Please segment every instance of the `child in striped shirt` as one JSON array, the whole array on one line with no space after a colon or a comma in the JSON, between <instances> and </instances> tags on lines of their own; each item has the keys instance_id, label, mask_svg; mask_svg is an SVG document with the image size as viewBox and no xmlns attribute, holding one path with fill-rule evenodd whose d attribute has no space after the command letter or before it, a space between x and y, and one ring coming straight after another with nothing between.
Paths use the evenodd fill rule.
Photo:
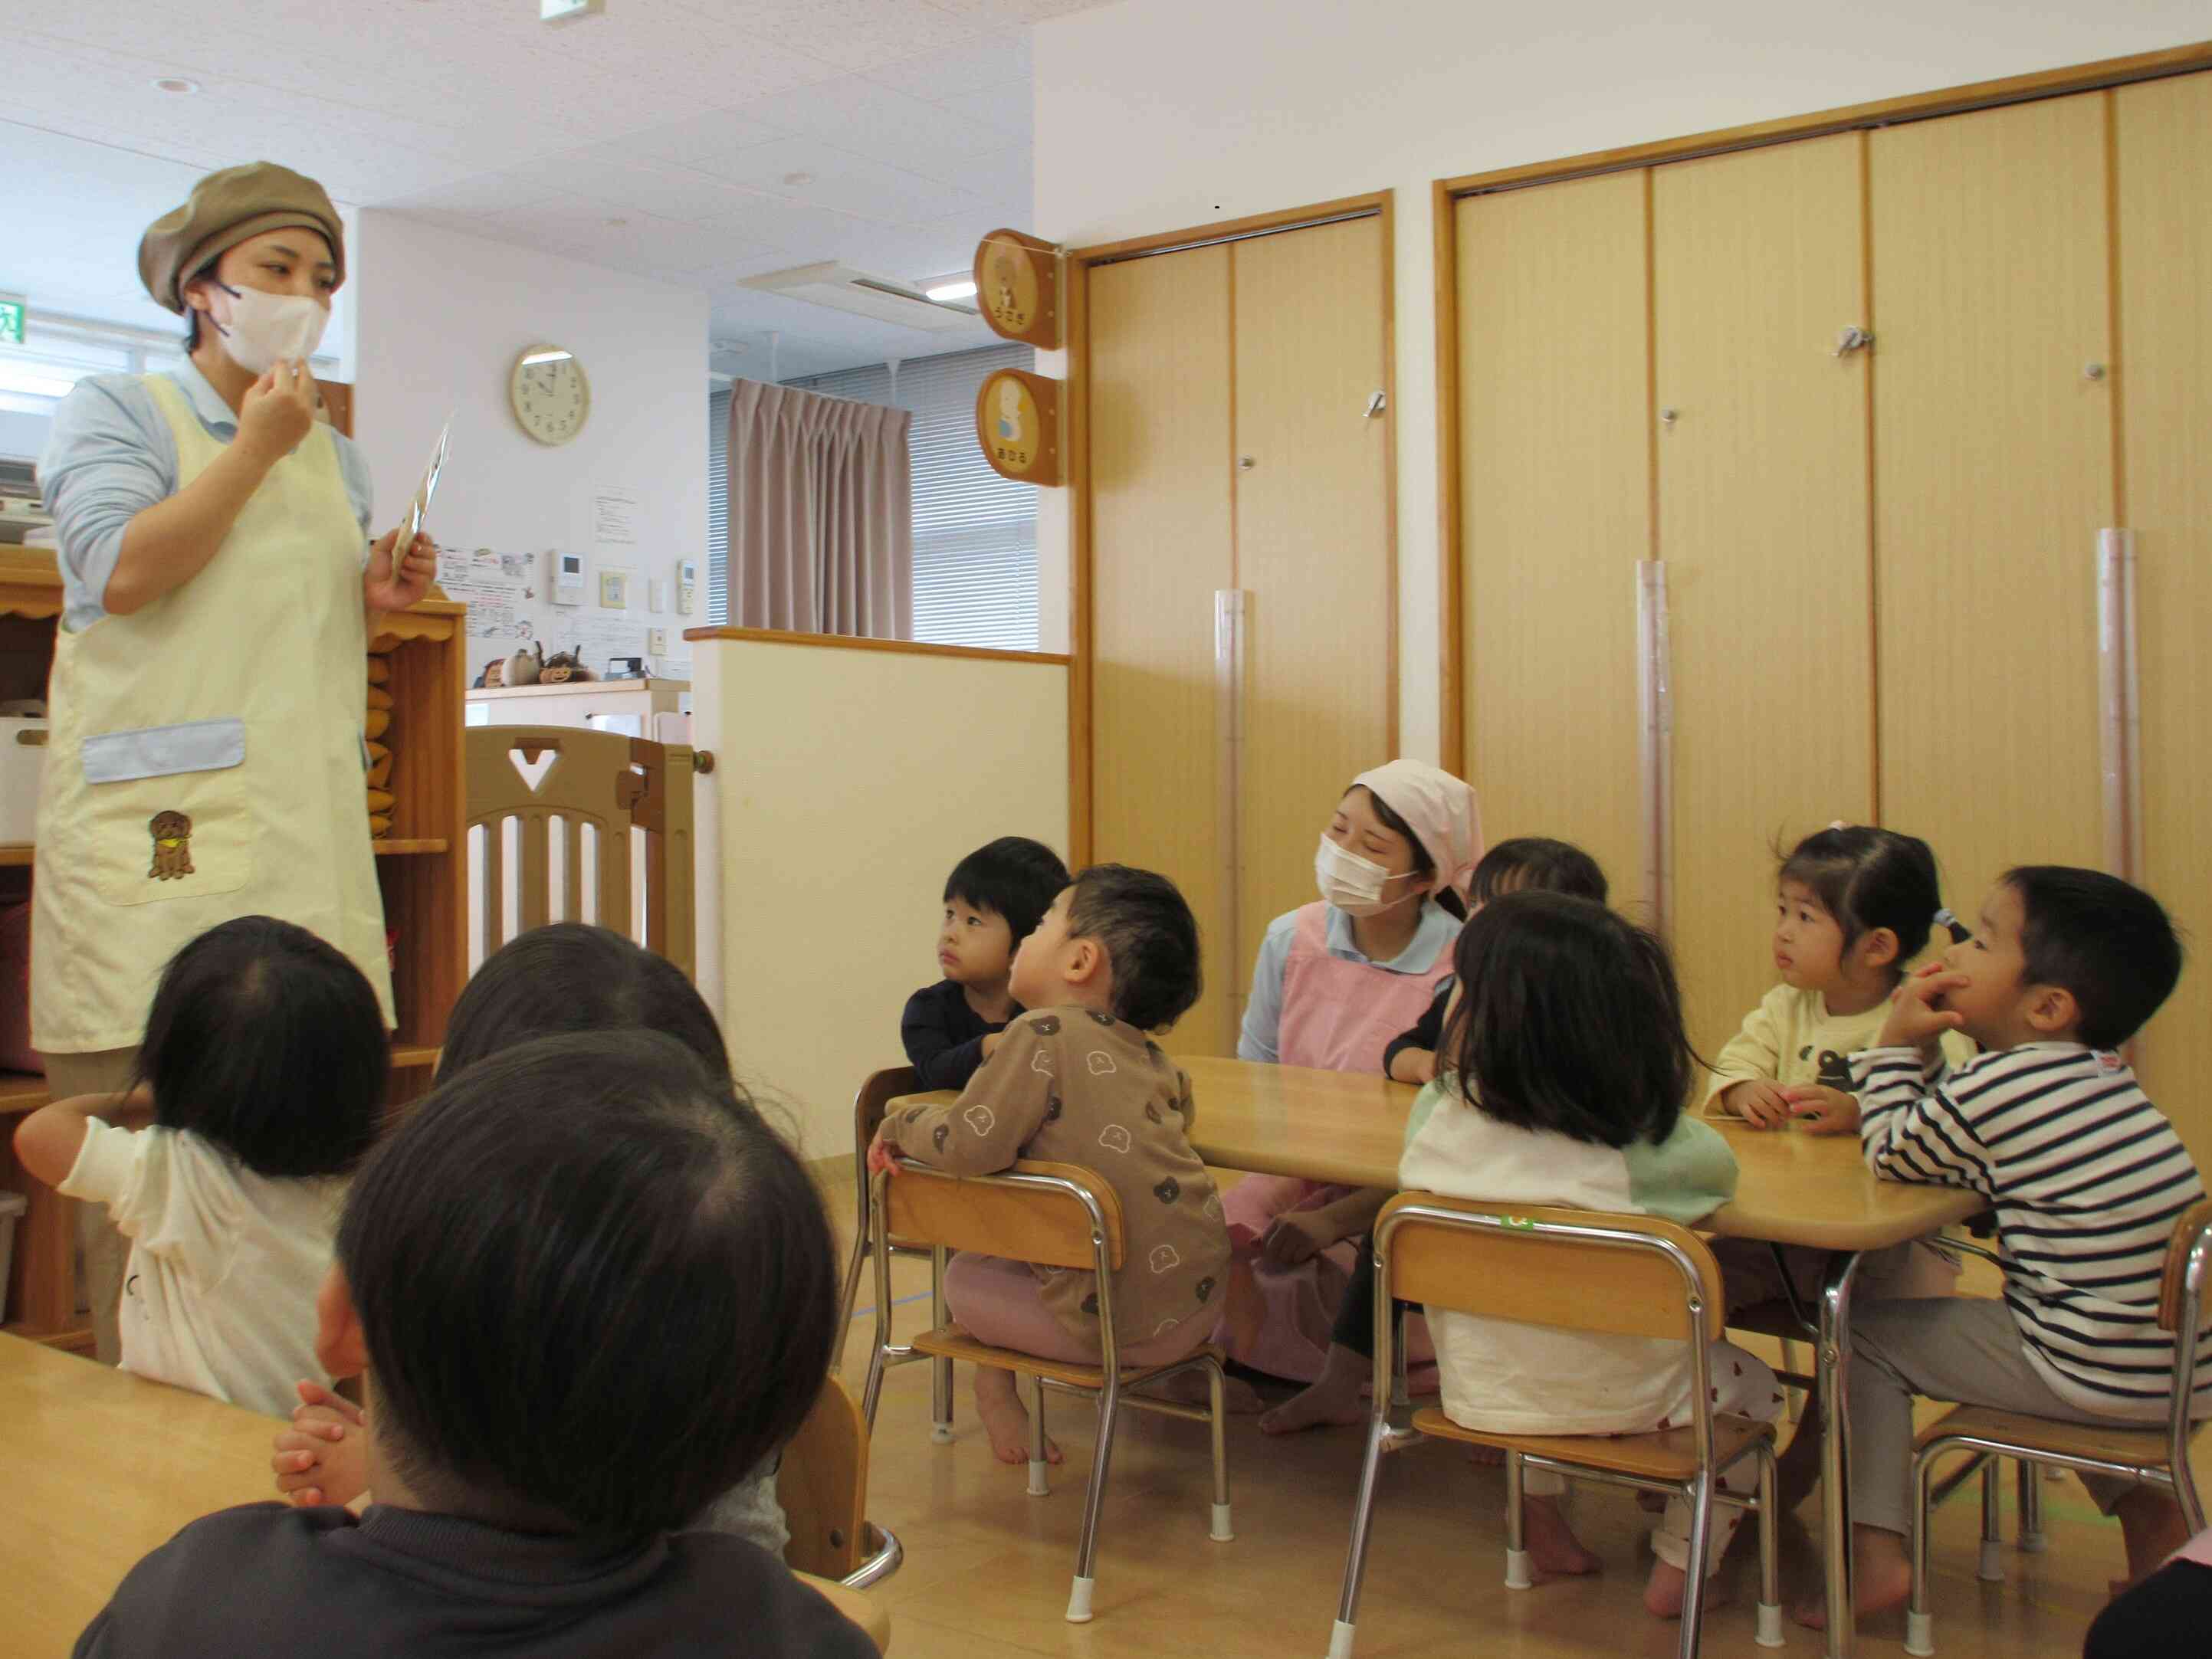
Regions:
<instances>
[{"instance_id":1,"label":"child in striped shirt","mask_svg":"<svg viewBox=\"0 0 2212 1659\"><path fill-rule=\"evenodd\" d=\"M1865 1161L1880 1178L1967 1188L1995 1209L2005 1279L2003 1298L1878 1301L1853 1314L1848 1407L1858 1608L1867 1613L1901 1604L1909 1593L1910 1470L1914 1395L2093 1425L2164 1423L2167 1413L2173 1348L2156 1324L2164 1255L2176 1219L2204 1194L2189 1153L2117 1052L2173 990L2183 951L2164 910L2150 896L2109 874L2057 866L2012 869L1985 899L1975 933L1901 987L1875 1048L1852 1057ZM2179 1505L2163 1489L2084 1476L2101 1510L2121 1519L2131 1580L2147 1574L2187 1539ZM1942 1068L1938 1039L1960 1030L1987 1051L1952 1073ZM2212 1372L2206 1373L2194 1411L2212 1412ZM1821 1623L1818 1607L1800 1610L1802 1623Z\"/></svg>"}]
</instances>

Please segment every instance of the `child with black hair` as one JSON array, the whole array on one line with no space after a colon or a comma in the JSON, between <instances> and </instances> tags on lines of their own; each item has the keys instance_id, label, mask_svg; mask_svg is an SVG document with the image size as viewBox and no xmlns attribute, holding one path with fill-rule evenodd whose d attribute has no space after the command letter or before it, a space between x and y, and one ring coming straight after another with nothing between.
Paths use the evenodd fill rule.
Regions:
<instances>
[{"instance_id":1,"label":"child with black hair","mask_svg":"<svg viewBox=\"0 0 2212 1659\"><path fill-rule=\"evenodd\" d=\"M1651 1215L1693 1224L1734 1195L1736 1161L1722 1136L1684 1107L1697 1072L1665 945L1593 900L1526 890L1498 898L1471 917L1455 952L1461 994L1447 1021L1439 1073L1414 1103L1400 1171L1401 1186L1496 1205L1546 1205ZM1426 1314L1439 1364L1444 1412L1462 1425L1505 1434L1607 1435L1683 1426L1691 1419L1692 1362L1684 1343L1547 1328L1433 1308ZM1525 1538L1532 1568L1542 1574L1589 1573L1600 1564L1576 1539L1559 1506L1561 1477L1534 1469L1526 1477ZM1712 1350L1715 1411L1771 1423L1779 1416L1784 1395L1766 1364L1724 1341ZM1661 1617L1679 1614L1686 1583L1689 1505L1674 1499L1657 1532L1645 1605ZM1717 1505L1706 1571L1716 1571L1742 1511ZM1756 1474L1747 1462L1721 1478L1725 1490L1748 1490Z\"/></svg>"},{"instance_id":2,"label":"child with black hair","mask_svg":"<svg viewBox=\"0 0 2212 1659\"><path fill-rule=\"evenodd\" d=\"M1066 866L1049 848L1025 837L1006 836L961 859L947 879L943 895L944 911L937 941L941 980L909 997L902 1018L902 1044L926 1090L962 1089L995 1048L1008 1023L1024 1012L1008 984L1013 956L1070 880Z\"/></svg>"},{"instance_id":3,"label":"child with black hair","mask_svg":"<svg viewBox=\"0 0 2212 1659\"><path fill-rule=\"evenodd\" d=\"M1852 1058L1865 1162L1881 1179L1965 1188L1995 1209L2004 1297L1879 1302L1854 1310L1847 1394L1856 1604L1865 1613L1897 1606L1907 1597L1914 1395L2097 1425L2164 1424L2169 1411L2173 1340L2157 1328L2164 1256L2175 1221L2205 1194L2186 1148L2117 1051L2163 1004L2179 978L2183 949L2164 910L2150 895L2107 873L2056 866L2012 869L1984 900L1975 932L1901 987L1874 1048ZM2187 1540L2179 1507L2166 1490L2084 1474L2100 1510L2121 1520L2130 1580L2147 1576ZM1961 1031L1985 1051L1958 1069L1945 1066L1937 1041ZM2201 1349L2193 1417L2212 1412L2212 1341ZM1823 1609L1807 1607L1800 1620L1818 1626Z\"/></svg>"},{"instance_id":4,"label":"child with black hair","mask_svg":"<svg viewBox=\"0 0 2212 1659\"><path fill-rule=\"evenodd\" d=\"M253 915L218 925L183 946L161 973L129 1091L55 1102L27 1116L13 1143L24 1168L67 1196L103 1204L131 1246L120 1318L122 1369L276 1416L289 1409L295 1377L320 1371L312 1342L315 1293L330 1264L344 1181L374 1143L387 1089L390 1046L375 990L347 957L299 926Z\"/></svg>"},{"instance_id":5,"label":"child with black hair","mask_svg":"<svg viewBox=\"0 0 2212 1659\"><path fill-rule=\"evenodd\" d=\"M838 1283L828 1222L811 1179L791 1150L680 1045L655 1033L631 1030L541 1039L464 1070L422 1100L367 1160L352 1187L312 1329L328 1372L362 1376L372 1407L370 1468L379 1499L364 1511L252 1504L198 1520L134 1568L77 1644L86 1658L311 1650L322 1659L530 1653L536 1659L722 1652L739 1639L748 1654L872 1657L869 1638L757 1547L721 1534L680 1530L700 1508L790 1437L819 1395L836 1329Z\"/></svg>"},{"instance_id":6,"label":"child with black hair","mask_svg":"<svg viewBox=\"0 0 2212 1659\"><path fill-rule=\"evenodd\" d=\"M1770 1129L1798 1121L1814 1133L1848 1133L1858 1127L1858 1109L1849 1084L1848 1056L1868 1045L1886 1018L1888 1003L1911 962L1926 951L1933 927L1957 924L1942 905L1936 860L1925 841L1876 827L1834 825L1802 839L1780 863L1771 949L1780 979L1718 1054L1707 1094L1707 1109ZM1956 1064L1971 1058L1971 1045L1954 1036L1947 1045Z\"/></svg>"},{"instance_id":7,"label":"child with black hair","mask_svg":"<svg viewBox=\"0 0 2212 1659\"><path fill-rule=\"evenodd\" d=\"M896 1169L894 1154L960 1175L994 1174L1025 1158L1077 1164L1105 1176L1119 1195L1125 1228L1125 1265L1111 1285L1120 1358L1125 1364L1163 1365L1187 1357L1207 1340L1215 1322L1229 1260L1229 1241L1213 1181L1187 1139L1195 1114L1188 1078L1146 1034L1167 1030L1200 995L1198 927L1182 896L1166 877L1114 864L1089 867L1061 891L1012 964L1013 991L1031 1010L1007 1027L1004 1041L954 1104L912 1108L885 1120L868 1152L870 1170ZM1101 1354L1095 1275L963 1252L947 1267L943 1290L952 1318L977 1340L1044 1357L1095 1363ZM979 1368L975 1401L999 1462L1016 1465L1028 1459L1028 1420L1009 1371ZM1048 1441L1048 1461L1060 1462L1059 1448Z\"/></svg>"},{"instance_id":8,"label":"child with black hair","mask_svg":"<svg viewBox=\"0 0 2212 1659\"><path fill-rule=\"evenodd\" d=\"M1534 890L1563 893L1607 903L1610 887L1599 863L1582 848L1552 837L1513 837L1491 847L1475 864L1468 884L1469 913L1506 892ZM1427 1010L1414 1025L1402 1032L1384 1048L1382 1070L1391 1080L1422 1085L1434 1079L1444 1016L1457 980L1448 974L1438 984Z\"/></svg>"},{"instance_id":9,"label":"child with black hair","mask_svg":"<svg viewBox=\"0 0 2212 1659\"><path fill-rule=\"evenodd\" d=\"M477 1063L539 1037L638 1030L655 1031L682 1044L743 1109L753 1109L744 1091L735 1083L720 1026L690 980L669 960L605 927L562 921L518 935L482 964L454 1004L435 1079L442 1085ZM271 1462L278 1491L302 1507L351 1503L368 1491L365 1415L360 1407L313 1382L302 1380L291 1426L275 1437ZM692 1523L708 1529L732 1533L779 1553L788 1540L787 1522L777 1499L774 1459L708 1504Z\"/></svg>"},{"instance_id":10,"label":"child with black hair","mask_svg":"<svg viewBox=\"0 0 2212 1659\"><path fill-rule=\"evenodd\" d=\"M1259 1425L1266 1434L1287 1434L1315 1427L1354 1425L1365 1419L1362 1395L1372 1378L1374 1272L1371 1235L1362 1241L1334 1319L1328 1351L1319 1376L1300 1393L1261 1414ZM1507 892L1547 890L1606 903L1610 888L1601 868L1590 855L1570 843L1544 837L1515 837L1491 847L1475 864L1468 892L1472 914ZM1455 975L1445 975L1421 1021L1399 1036L1384 1050L1383 1070L1395 1081L1424 1085L1435 1079L1445 1018L1457 983ZM1431 1356L1425 1329L1417 1319L1407 1327L1409 1364L1422 1366ZM1492 1462L1486 1449L1476 1448L1477 1462Z\"/></svg>"}]
</instances>

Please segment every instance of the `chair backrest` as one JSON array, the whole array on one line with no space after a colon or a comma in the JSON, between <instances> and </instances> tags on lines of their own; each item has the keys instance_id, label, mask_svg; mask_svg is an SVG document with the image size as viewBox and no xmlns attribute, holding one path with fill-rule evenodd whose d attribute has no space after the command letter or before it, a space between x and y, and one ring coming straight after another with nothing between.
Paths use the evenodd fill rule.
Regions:
<instances>
[{"instance_id":1,"label":"chair backrest","mask_svg":"<svg viewBox=\"0 0 2212 1659\"><path fill-rule=\"evenodd\" d=\"M2176 1224L2166 1256L2162 1276L2159 1319L2160 1330L2178 1335L2185 1316L2185 1303L2190 1285L2191 1267L2200 1242L2212 1225L2212 1199L2202 1200L2185 1212ZM2199 1266L2197 1288L2200 1297L2198 1319L2203 1319L2202 1300L2203 1266Z\"/></svg>"},{"instance_id":2,"label":"chair backrest","mask_svg":"<svg viewBox=\"0 0 2212 1659\"><path fill-rule=\"evenodd\" d=\"M1385 1265L1384 1291L1397 1298L1548 1328L1683 1340L1695 1326L1709 1342L1722 1336L1726 1317L1719 1272L1709 1249L1688 1229L1656 1218L1556 1208L1504 1209L1425 1193L1402 1193L1384 1206L1376 1224L1376 1248Z\"/></svg>"},{"instance_id":3,"label":"chair backrest","mask_svg":"<svg viewBox=\"0 0 2212 1659\"><path fill-rule=\"evenodd\" d=\"M860 1406L839 1378L830 1376L814 1407L783 1453L776 1480L777 1495L787 1518L790 1535L783 1554L789 1568L825 1578L839 1580L857 1571L865 1553L865 1515L868 1469L868 1434Z\"/></svg>"},{"instance_id":4,"label":"chair backrest","mask_svg":"<svg viewBox=\"0 0 2212 1659\"><path fill-rule=\"evenodd\" d=\"M487 726L466 729L467 824L480 849L471 848L473 933L488 955L514 935L556 920L591 921L630 937L692 975L696 968L691 750L573 726ZM507 825L519 825L514 871L516 926L506 927L510 880ZM551 763L534 784L514 763L517 754L532 768L548 754ZM633 865L633 831L641 831L642 859ZM551 830L556 819L563 826L556 862Z\"/></svg>"},{"instance_id":5,"label":"chair backrest","mask_svg":"<svg viewBox=\"0 0 2212 1659\"><path fill-rule=\"evenodd\" d=\"M1124 1262L1123 1218L1115 1189L1104 1178L1088 1170L1067 1164L1020 1160L1005 1175L963 1178L909 1164L885 1180L884 1224L890 1237L903 1242L969 1250L1045 1266L1089 1270L1097 1266L1091 1213L1070 1185L1089 1194L1105 1224L1110 1266L1118 1270Z\"/></svg>"},{"instance_id":6,"label":"chair backrest","mask_svg":"<svg viewBox=\"0 0 2212 1659\"><path fill-rule=\"evenodd\" d=\"M924 1086L917 1072L909 1065L881 1069L866 1077L855 1097L855 1127L856 1149L864 1147L881 1122L890 1103L901 1097L922 1092Z\"/></svg>"}]
</instances>

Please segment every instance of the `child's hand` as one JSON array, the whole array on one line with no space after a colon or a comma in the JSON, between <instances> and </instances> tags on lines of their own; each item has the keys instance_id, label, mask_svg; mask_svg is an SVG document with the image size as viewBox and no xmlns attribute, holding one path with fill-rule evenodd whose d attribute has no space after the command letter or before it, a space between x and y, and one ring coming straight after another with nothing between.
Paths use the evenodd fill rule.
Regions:
<instances>
[{"instance_id":1,"label":"child's hand","mask_svg":"<svg viewBox=\"0 0 2212 1659\"><path fill-rule=\"evenodd\" d=\"M1755 1128L1770 1129L1785 1126L1792 1117L1791 1103L1781 1086L1769 1079L1747 1079L1730 1085L1720 1097L1723 1107Z\"/></svg>"},{"instance_id":2,"label":"child's hand","mask_svg":"<svg viewBox=\"0 0 2212 1659\"><path fill-rule=\"evenodd\" d=\"M1926 1052L1932 1050L1944 1032L1962 1029L1965 1018L1953 1011L1935 1009L1932 1001L1952 989L1965 988L1972 983L1966 976L1948 971L1941 962L1929 963L1902 983L1893 995L1891 1012L1877 1040L1878 1047L1907 1048Z\"/></svg>"},{"instance_id":3,"label":"child's hand","mask_svg":"<svg viewBox=\"0 0 2212 1659\"><path fill-rule=\"evenodd\" d=\"M274 1437L271 1462L278 1492L301 1507L348 1504L367 1489L365 1420L359 1407L318 1384L303 1381L296 1385L303 1404L295 1409L292 1424Z\"/></svg>"},{"instance_id":4,"label":"child's hand","mask_svg":"<svg viewBox=\"0 0 2212 1659\"><path fill-rule=\"evenodd\" d=\"M1279 1267L1292 1267L1309 1260L1336 1242L1326 1217L1317 1211L1284 1213L1274 1219L1260 1242L1261 1254L1271 1263Z\"/></svg>"},{"instance_id":5,"label":"child's hand","mask_svg":"<svg viewBox=\"0 0 2212 1659\"><path fill-rule=\"evenodd\" d=\"M1793 1117L1815 1135L1832 1135L1856 1132L1860 1122L1860 1108L1856 1096L1830 1086L1814 1084L1792 1086L1783 1091Z\"/></svg>"},{"instance_id":6,"label":"child's hand","mask_svg":"<svg viewBox=\"0 0 2212 1659\"><path fill-rule=\"evenodd\" d=\"M898 1172L896 1160L898 1154L896 1149L886 1143L880 1126L869 1147L866 1158L866 1167L871 1176L878 1173L887 1172L895 1176Z\"/></svg>"}]
</instances>

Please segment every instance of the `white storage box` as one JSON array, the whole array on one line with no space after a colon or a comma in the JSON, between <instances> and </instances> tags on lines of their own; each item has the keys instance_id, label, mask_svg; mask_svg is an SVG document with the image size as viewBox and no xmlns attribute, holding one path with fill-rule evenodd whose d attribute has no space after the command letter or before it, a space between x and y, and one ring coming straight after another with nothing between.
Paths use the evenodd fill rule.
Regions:
<instances>
[{"instance_id":1,"label":"white storage box","mask_svg":"<svg viewBox=\"0 0 2212 1659\"><path fill-rule=\"evenodd\" d=\"M27 843L33 841L46 747L47 719L0 714L0 844Z\"/></svg>"},{"instance_id":2,"label":"white storage box","mask_svg":"<svg viewBox=\"0 0 2212 1659\"><path fill-rule=\"evenodd\" d=\"M4 1322L7 1316L6 1299L9 1277L12 1268L12 1253L17 1224L27 1208L27 1200L19 1193L0 1191L0 1322Z\"/></svg>"}]
</instances>

